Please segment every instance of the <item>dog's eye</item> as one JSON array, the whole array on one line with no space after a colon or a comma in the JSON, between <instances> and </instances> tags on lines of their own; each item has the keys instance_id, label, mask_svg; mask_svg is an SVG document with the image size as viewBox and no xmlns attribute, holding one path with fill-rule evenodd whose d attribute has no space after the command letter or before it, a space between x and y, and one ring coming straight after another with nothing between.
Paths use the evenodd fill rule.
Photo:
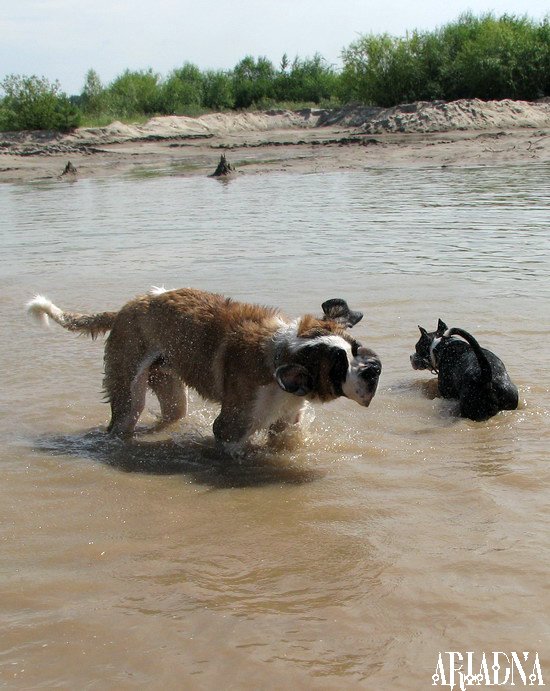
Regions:
<instances>
[{"instance_id":1,"label":"dog's eye","mask_svg":"<svg viewBox=\"0 0 550 691\"><path fill-rule=\"evenodd\" d=\"M330 377L336 391L340 392L341 388L341 384L345 381L348 370L348 358L346 353L343 349L337 348L333 348L331 354L331 362Z\"/></svg>"}]
</instances>

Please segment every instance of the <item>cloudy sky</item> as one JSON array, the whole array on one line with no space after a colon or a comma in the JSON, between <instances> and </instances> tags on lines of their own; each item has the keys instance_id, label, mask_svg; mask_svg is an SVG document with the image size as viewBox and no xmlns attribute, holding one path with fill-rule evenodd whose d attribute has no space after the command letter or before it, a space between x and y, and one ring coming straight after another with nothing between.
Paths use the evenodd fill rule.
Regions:
<instances>
[{"instance_id":1,"label":"cloudy sky","mask_svg":"<svg viewBox=\"0 0 550 691\"><path fill-rule=\"evenodd\" d=\"M36 75L59 80L64 91L70 94L81 92L87 69L96 69L105 85L125 70L151 68L163 75L186 62L193 62L201 68L231 68L246 55L266 56L278 66L282 55L306 57L319 53L332 64L340 65L340 51L362 34L387 32L399 36L412 29L432 29L455 19L464 11L520 14L540 21L549 11L549 0L382 0L181 0L0 0L0 79L10 74Z\"/></svg>"}]
</instances>

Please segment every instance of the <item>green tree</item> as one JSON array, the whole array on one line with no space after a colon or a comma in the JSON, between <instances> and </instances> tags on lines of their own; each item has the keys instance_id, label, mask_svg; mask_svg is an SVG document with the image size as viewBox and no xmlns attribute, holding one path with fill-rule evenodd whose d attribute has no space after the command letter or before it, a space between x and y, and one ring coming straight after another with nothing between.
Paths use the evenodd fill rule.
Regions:
<instances>
[{"instance_id":1,"label":"green tree","mask_svg":"<svg viewBox=\"0 0 550 691\"><path fill-rule=\"evenodd\" d=\"M548 26L548 19L539 27L528 18L505 15L497 19L491 13L476 17L469 13L463 15L455 22L443 28L440 33L440 41L446 58L442 72L447 98L475 97L489 99L514 98L538 98L548 92L548 74L546 69L550 54L550 41L548 35L544 35L543 25Z\"/></svg>"},{"instance_id":2,"label":"green tree","mask_svg":"<svg viewBox=\"0 0 550 691\"><path fill-rule=\"evenodd\" d=\"M281 59L280 68L280 72L286 72L287 68L289 67L290 63L288 56L285 52Z\"/></svg>"},{"instance_id":3,"label":"green tree","mask_svg":"<svg viewBox=\"0 0 550 691\"><path fill-rule=\"evenodd\" d=\"M59 82L51 82L44 77L14 75L10 75L3 80L0 85L5 95L0 105L0 127L4 130L43 130L52 129L67 130L78 126L80 122L80 112L71 102L67 95L61 91Z\"/></svg>"},{"instance_id":4,"label":"green tree","mask_svg":"<svg viewBox=\"0 0 550 691\"><path fill-rule=\"evenodd\" d=\"M276 72L272 63L266 57L261 57L256 60L252 56L247 56L237 64L233 71L234 92L236 108L248 108L254 105L265 104L273 99L275 95L275 88L274 90Z\"/></svg>"},{"instance_id":5,"label":"green tree","mask_svg":"<svg viewBox=\"0 0 550 691\"><path fill-rule=\"evenodd\" d=\"M288 72L282 69L277 75L275 86L276 98L281 101L308 102L318 103L334 99L339 88L339 75L332 66L328 64L320 54L316 54L313 58L300 59L296 56Z\"/></svg>"},{"instance_id":6,"label":"green tree","mask_svg":"<svg viewBox=\"0 0 550 691\"><path fill-rule=\"evenodd\" d=\"M363 36L343 51L342 93L344 100L355 100L374 105L389 106L402 102L417 100L470 98L493 99L512 98L535 99L550 93L550 30L548 17L539 25L528 18L505 15L497 19L492 13L478 17L466 12L453 22L434 32L414 32L403 37L393 37L387 34Z\"/></svg>"},{"instance_id":7,"label":"green tree","mask_svg":"<svg viewBox=\"0 0 550 691\"><path fill-rule=\"evenodd\" d=\"M342 56L344 64L342 79L345 98L350 101L358 101L369 104L385 105L384 101L388 101L385 94L387 77L394 41L389 34L376 35L372 34L360 38L343 51Z\"/></svg>"},{"instance_id":8,"label":"green tree","mask_svg":"<svg viewBox=\"0 0 550 691\"><path fill-rule=\"evenodd\" d=\"M110 84L107 91L111 107L115 112L127 117L139 114L152 115L158 112L160 108L160 90L159 86L160 78L152 69L138 71L127 70Z\"/></svg>"},{"instance_id":9,"label":"green tree","mask_svg":"<svg viewBox=\"0 0 550 691\"><path fill-rule=\"evenodd\" d=\"M98 74L95 70L91 69L86 74L84 87L80 99L81 107L86 113L97 117L107 110L106 93Z\"/></svg>"},{"instance_id":10,"label":"green tree","mask_svg":"<svg viewBox=\"0 0 550 691\"><path fill-rule=\"evenodd\" d=\"M182 67L174 70L163 84L161 88L161 104L162 112L169 114L180 114L203 105L204 93L204 77L199 68L191 63L185 63Z\"/></svg>"},{"instance_id":11,"label":"green tree","mask_svg":"<svg viewBox=\"0 0 550 691\"><path fill-rule=\"evenodd\" d=\"M235 101L232 76L226 72L221 70L209 70L204 75L204 88L203 105L207 108L214 110L223 110L230 109L235 107Z\"/></svg>"}]
</instances>

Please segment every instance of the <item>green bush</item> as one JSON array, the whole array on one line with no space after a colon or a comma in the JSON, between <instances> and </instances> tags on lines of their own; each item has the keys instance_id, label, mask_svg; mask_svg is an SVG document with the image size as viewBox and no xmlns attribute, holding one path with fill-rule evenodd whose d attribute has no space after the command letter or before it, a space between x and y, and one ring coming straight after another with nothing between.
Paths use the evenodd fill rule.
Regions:
<instances>
[{"instance_id":1,"label":"green bush","mask_svg":"<svg viewBox=\"0 0 550 691\"><path fill-rule=\"evenodd\" d=\"M400 39L384 34L378 36L372 35L363 37L344 51L343 58L345 66L343 74L344 92L346 100L356 101L383 106L390 106L396 103L417 98L414 88L419 76L419 70L415 63L415 52L408 39Z\"/></svg>"},{"instance_id":2,"label":"green bush","mask_svg":"<svg viewBox=\"0 0 550 691\"><path fill-rule=\"evenodd\" d=\"M106 98L109 109L114 113L127 117L139 114L152 115L158 113L161 105L160 100L160 76L151 69L140 71L133 71L127 70L113 81L106 90Z\"/></svg>"},{"instance_id":3,"label":"green bush","mask_svg":"<svg viewBox=\"0 0 550 691\"><path fill-rule=\"evenodd\" d=\"M371 105L388 106L419 100L453 100L459 98L501 99L505 98L533 100L550 94L550 18L537 23L528 18L507 15L497 18L492 14L477 16L466 13L453 22L431 32L414 31L401 38L386 34L362 36L342 51L343 69L338 71L318 54L311 58L289 60L285 53L278 69L265 57L246 56L231 70L202 70L187 62L163 79L151 69L139 71L127 70L105 87L94 70L88 70L81 95L69 99L61 90L58 82L51 83L44 78L11 75L0 82L4 95L0 102L0 129L69 129L79 125L82 114L87 124L104 124L115 119L129 121L136 118L142 119L158 114L177 114L196 115L206 111L250 108L297 107L301 104L334 106L344 102L360 102Z\"/></svg>"},{"instance_id":4,"label":"green bush","mask_svg":"<svg viewBox=\"0 0 550 691\"><path fill-rule=\"evenodd\" d=\"M0 84L5 95L0 104L0 130L69 130L78 126L80 122L80 111L61 90L58 82L51 83L45 77L12 75L5 78Z\"/></svg>"},{"instance_id":5,"label":"green bush","mask_svg":"<svg viewBox=\"0 0 550 691\"><path fill-rule=\"evenodd\" d=\"M403 38L396 38L387 34L366 36L353 44L343 52L344 66L342 77L342 97L348 101L357 101L368 104L387 107L400 103L421 100L432 100L445 97L444 88L441 81L441 71L444 67L442 57L440 41L432 35L415 32Z\"/></svg>"},{"instance_id":6,"label":"green bush","mask_svg":"<svg viewBox=\"0 0 550 691\"><path fill-rule=\"evenodd\" d=\"M393 37L387 34L364 36L343 51L342 96L345 100L356 100L377 106L391 106L399 103L420 100L469 98L492 99L535 99L549 94L550 34L548 18L539 25L525 17L504 16L496 19L491 13L476 17L468 12L455 21L434 32L415 32L403 38Z\"/></svg>"},{"instance_id":7,"label":"green bush","mask_svg":"<svg viewBox=\"0 0 550 691\"><path fill-rule=\"evenodd\" d=\"M204 73L204 87L203 106L208 109L215 110L225 110L235 108L235 99L233 85L232 75L222 70L210 70Z\"/></svg>"},{"instance_id":8,"label":"green bush","mask_svg":"<svg viewBox=\"0 0 550 691\"><path fill-rule=\"evenodd\" d=\"M98 119L109 111L107 95L98 74L91 68L86 75L84 87L79 99L79 104L83 112L88 116L94 117Z\"/></svg>"},{"instance_id":9,"label":"green bush","mask_svg":"<svg viewBox=\"0 0 550 691\"><path fill-rule=\"evenodd\" d=\"M159 100L161 112L165 114L178 114L187 113L191 110L198 110L202 107L204 99L204 76L198 67L189 63L185 63L182 67L175 70L170 74L167 80L160 85L160 96Z\"/></svg>"},{"instance_id":10,"label":"green bush","mask_svg":"<svg viewBox=\"0 0 550 691\"><path fill-rule=\"evenodd\" d=\"M256 60L252 56L247 56L236 65L233 71L233 89L235 102L234 107L239 109L248 108L261 102L266 103L273 101L275 94L274 86L276 73L273 65L267 58L261 57Z\"/></svg>"},{"instance_id":11,"label":"green bush","mask_svg":"<svg viewBox=\"0 0 550 691\"><path fill-rule=\"evenodd\" d=\"M288 61L285 54L281 62L281 68L276 76L274 89L277 101L288 102L310 102L318 104L335 98L339 89L339 75L332 66L327 63L321 55L317 54L312 58L300 59L296 57L288 71Z\"/></svg>"},{"instance_id":12,"label":"green bush","mask_svg":"<svg viewBox=\"0 0 550 691\"><path fill-rule=\"evenodd\" d=\"M465 14L455 23L444 27L440 33L440 41L445 54L445 63L442 72L442 78L448 98L477 97L487 99L518 98L535 99L544 95L547 88L548 76L547 69L550 46L548 33L544 36L542 28L526 18L518 18L506 15L497 20L490 14L477 18L470 14Z\"/></svg>"}]
</instances>

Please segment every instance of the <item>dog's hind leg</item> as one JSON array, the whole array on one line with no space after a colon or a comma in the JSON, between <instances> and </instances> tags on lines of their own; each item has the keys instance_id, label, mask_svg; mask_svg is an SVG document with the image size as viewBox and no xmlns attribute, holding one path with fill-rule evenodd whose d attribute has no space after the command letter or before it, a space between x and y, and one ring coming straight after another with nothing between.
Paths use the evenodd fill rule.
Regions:
<instances>
[{"instance_id":1,"label":"dog's hind leg","mask_svg":"<svg viewBox=\"0 0 550 691\"><path fill-rule=\"evenodd\" d=\"M137 337L128 340L123 332L119 334L116 325L106 342L105 351L105 369L104 386L107 398L111 406L111 420L108 428L108 432L123 438L128 438L132 436L136 424L144 408L150 367L153 362L159 358L160 352L147 352L144 343Z\"/></svg>"},{"instance_id":2,"label":"dog's hind leg","mask_svg":"<svg viewBox=\"0 0 550 691\"><path fill-rule=\"evenodd\" d=\"M161 412L160 418L154 429L158 430L167 425L177 421L187 414L188 402L188 388L174 371L158 362L152 365L149 370L148 383L159 401Z\"/></svg>"},{"instance_id":3,"label":"dog's hind leg","mask_svg":"<svg viewBox=\"0 0 550 691\"><path fill-rule=\"evenodd\" d=\"M517 388L507 376L504 380L504 385L500 387L497 394L500 408L503 410L517 410L519 403L519 393Z\"/></svg>"},{"instance_id":4,"label":"dog's hind leg","mask_svg":"<svg viewBox=\"0 0 550 691\"><path fill-rule=\"evenodd\" d=\"M111 411L112 415L108 430L113 435L124 438L128 438L132 436L137 422L145 406L146 395L148 380L148 363L142 362L134 376L130 381L123 384L115 391L110 395Z\"/></svg>"}]
</instances>

